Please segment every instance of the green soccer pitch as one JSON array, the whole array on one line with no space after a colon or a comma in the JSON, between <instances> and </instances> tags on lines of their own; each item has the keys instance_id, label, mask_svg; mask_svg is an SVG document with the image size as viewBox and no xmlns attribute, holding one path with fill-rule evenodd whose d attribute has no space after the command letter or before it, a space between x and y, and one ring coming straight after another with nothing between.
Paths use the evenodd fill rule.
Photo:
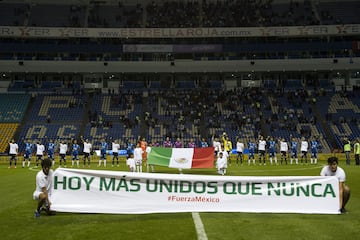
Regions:
<instances>
[{"instance_id":1,"label":"green soccer pitch","mask_svg":"<svg viewBox=\"0 0 360 240\"><path fill-rule=\"evenodd\" d=\"M1 239L8 240L17 240L47 238L52 240L111 239L160 239L172 240L177 239L185 240L192 239L232 239L254 239L259 240L272 239L281 240L314 239L318 240L343 239L357 239L360 234L360 167L354 165L354 157L350 166L345 166L343 154L338 154L340 161L339 165L344 169L347 175L347 184L351 189L351 197L347 207L348 213L340 215L304 214L238 213L199 213L205 232L200 237L196 230L194 221L191 213L154 214L134 215L58 213L54 216L43 215L37 219L33 218L36 203L32 198L32 194L35 188L35 176L39 169L27 168L22 168L19 161L16 169L8 169L8 157L0 157L0 229ZM228 167L227 175L250 176L318 176L322 166L326 164L326 156L321 156L319 163L315 165L283 165L249 166L245 164L237 167L232 159L232 165ZM126 170L125 162L123 158L120 167L112 167L109 160L107 168L98 168L95 157L92 163L92 169ZM184 174L216 174L216 169L202 169L200 170L184 170ZM163 167L156 167L156 172L178 174L177 169L171 169Z\"/></svg>"}]
</instances>

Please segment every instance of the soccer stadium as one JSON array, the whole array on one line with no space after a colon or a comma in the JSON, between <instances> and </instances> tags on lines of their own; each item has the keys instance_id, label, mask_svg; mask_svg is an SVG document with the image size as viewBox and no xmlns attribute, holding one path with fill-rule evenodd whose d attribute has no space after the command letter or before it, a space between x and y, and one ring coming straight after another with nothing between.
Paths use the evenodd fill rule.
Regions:
<instances>
[{"instance_id":1,"label":"soccer stadium","mask_svg":"<svg viewBox=\"0 0 360 240\"><path fill-rule=\"evenodd\" d=\"M352 239L359 235L360 211L360 143L360 2L355 0L165 0L0 0L0 147L1 213L0 230L4 239L35 239L48 236L54 239L199 239ZM54 172L54 200L55 216L48 216L43 212L34 218L36 203L32 198L38 173L45 158L52 160ZM351 197L344 211L333 211L333 203L338 201L338 182L327 181L320 173L330 157L338 157L338 166L346 172L346 183L351 189ZM219 152L226 154L225 167L220 168ZM158 199L167 192L165 205ZM91 187L98 182L97 196ZM138 164L138 148L143 149ZM134 155L134 170L131 162Z\"/></svg>"}]
</instances>

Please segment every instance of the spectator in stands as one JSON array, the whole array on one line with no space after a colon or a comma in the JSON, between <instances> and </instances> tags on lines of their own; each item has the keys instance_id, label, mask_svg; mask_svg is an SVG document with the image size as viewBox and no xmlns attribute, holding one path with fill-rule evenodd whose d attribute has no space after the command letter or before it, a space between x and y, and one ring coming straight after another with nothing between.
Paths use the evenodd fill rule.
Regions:
<instances>
[{"instance_id":1,"label":"spectator in stands","mask_svg":"<svg viewBox=\"0 0 360 240\"><path fill-rule=\"evenodd\" d=\"M321 171L320 174L322 176L336 176L339 182L339 197L340 201L339 208L339 212L343 213L347 213L346 212L345 206L348 201L350 197L350 188L346 185L345 184L346 179L346 175L344 171L341 167L338 166L338 158L336 157L332 157L328 158L328 166L324 166Z\"/></svg>"}]
</instances>

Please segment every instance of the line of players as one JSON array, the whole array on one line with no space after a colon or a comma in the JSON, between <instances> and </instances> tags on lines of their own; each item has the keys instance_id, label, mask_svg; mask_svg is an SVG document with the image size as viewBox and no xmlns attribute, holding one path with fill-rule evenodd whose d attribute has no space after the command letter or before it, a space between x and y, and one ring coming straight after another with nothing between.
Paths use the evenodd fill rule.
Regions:
<instances>
[{"instance_id":1,"label":"line of players","mask_svg":"<svg viewBox=\"0 0 360 240\"><path fill-rule=\"evenodd\" d=\"M319 145L319 141L315 137L311 137L308 142L304 137L300 139L290 136L290 141L288 142L283 138L275 139L272 137L265 138L260 135L257 140L250 138L246 140L248 152L248 164L256 164L255 154L258 153L258 160L259 164L266 164L266 153L267 151L270 164L278 164L277 155L278 149L280 152L280 164L287 164L289 159L291 164L299 164L298 152L299 144L301 154L300 159L300 163L308 164L308 151L310 146L311 153L310 164L317 164L317 157ZM65 140L61 140L59 144L54 143L51 139L47 141L46 146L40 141L33 142L32 140L25 141L25 149L22 167L30 166L31 160L34 150L36 150L36 159L35 166L37 167L46 154L48 158L52 160L53 166L55 163L55 152L58 148L59 158L59 166L66 167L66 157L69 152L71 153L71 166L79 166L80 146L77 139L73 140L68 144ZM225 132L220 138L214 136L212 139L216 157L219 152L228 152L228 162L231 166L231 156L232 144ZM90 159L93 152L93 147L88 139L79 138L83 145L83 165L90 167ZM100 145L100 156L98 166L104 165L106 168L107 160L106 154L110 144L102 138ZM244 155L245 145L239 137L236 143L236 164L242 164L244 160ZM120 145L117 140L111 140L112 152L113 152L112 161L112 166L119 166L119 159L118 152L120 149ZM18 147L13 139L10 143L10 168L13 161L15 168L18 152ZM134 152L135 146L126 140L127 150L127 156ZM147 145L145 139L139 139L139 142L144 151L143 152L145 155ZM201 142L201 147L209 146L203 138ZM166 138L163 144L164 147L168 147L169 138Z\"/></svg>"},{"instance_id":2,"label":"line of players","mask_svg":"<svg viewBox=\"0 0 360 240\"><path fill-rule=\"evenodd\" d=\"M289 142L284 139L286 138L280 138L276 139L270 136L265 139L265 137L260 135L257 140L253 139L247 139L248 157L248 165L252 164L256 164L256 160L255 155L257 151L258 155L258 161L259 165L266 165L266 153L268 153L268 157L270 164L278 164L277 153L279 149L280 153L280 164L287 164L289 159L291 164L299 164L298 150L300 150L300 164L308 164L308 156L309 148L311 153L310 160L310 164L317 164L318 158L319 141L315 137L311 137L309 141L306 140L305 137L301 137L301 139L291 136ZM236 147L237 156L236 157L236 164L242 164L244 160L244 153L245 145L239 137L237 140ZM216 148L221 149L222 143L217 143L215 139L214 143L215 151L218 149ZM226 138L222 137L223 143L226 144ZM231 166L231 158L229 158L229 163Z\"/></svg>"},{"instance_id":3,"label":"line of players","mask_svg":"<svg viewBox=\"0 0 360 240\"><path fill-rule=\"evenodd\" d=\"M55 152L57 152L59 156L59 166L66 167L68 153L71 153L71 167L80 166L80 153L82 148L83 155L82 159L84 167L90 167L91 157L94 153L93 147L88 139L79 138L82 143L82 147L78 144L78 140L74 139L68 143L64 140L61 140L57 145L52 139L46 140L45 146L40 140L33 141L31 139L24 141L25 148L23 157L22 167L30 167L32 158L35 152L35 167L37 167L46 156L52 161L52 165L55 166ZM107 164L107 153L110 144L111 144L112 154L112 166L119 166L120 162L119 155L120 145L118 140L111 140L111 143L107 142L103 138L100 143L99 150L100 156L98 166L99 167L103 164L104 168ZM10 163L9 168L13 166L16 168L17 159L19 148L17 143L13 139L9 143L9 149ZM134 153L135 147L132 143L127 143L127 157ZM147 145L144 139L139 139L138 144L145 149ZM146 151L142 151L141 155L149 151L148 148ZM140 159L142 160L144 156Z\"/></svg>"}]
</instances>

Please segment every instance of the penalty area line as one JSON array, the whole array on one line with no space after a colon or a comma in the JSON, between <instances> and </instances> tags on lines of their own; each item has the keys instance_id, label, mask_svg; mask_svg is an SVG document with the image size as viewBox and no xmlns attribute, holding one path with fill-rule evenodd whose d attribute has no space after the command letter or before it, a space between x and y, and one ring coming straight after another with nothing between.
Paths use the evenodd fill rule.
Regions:
<instances>
[{"instance_id":1,"label":"penalty area line","mask_svg":"<svg viewBox=\"0 0 360 240\"><path fill-rule=\"evenodd\" d=\"M192 212L192 216L194 223L197 234L197 239L200 240L208 240L202 221L198 212Z\"/></svg>"}]
</instances>

